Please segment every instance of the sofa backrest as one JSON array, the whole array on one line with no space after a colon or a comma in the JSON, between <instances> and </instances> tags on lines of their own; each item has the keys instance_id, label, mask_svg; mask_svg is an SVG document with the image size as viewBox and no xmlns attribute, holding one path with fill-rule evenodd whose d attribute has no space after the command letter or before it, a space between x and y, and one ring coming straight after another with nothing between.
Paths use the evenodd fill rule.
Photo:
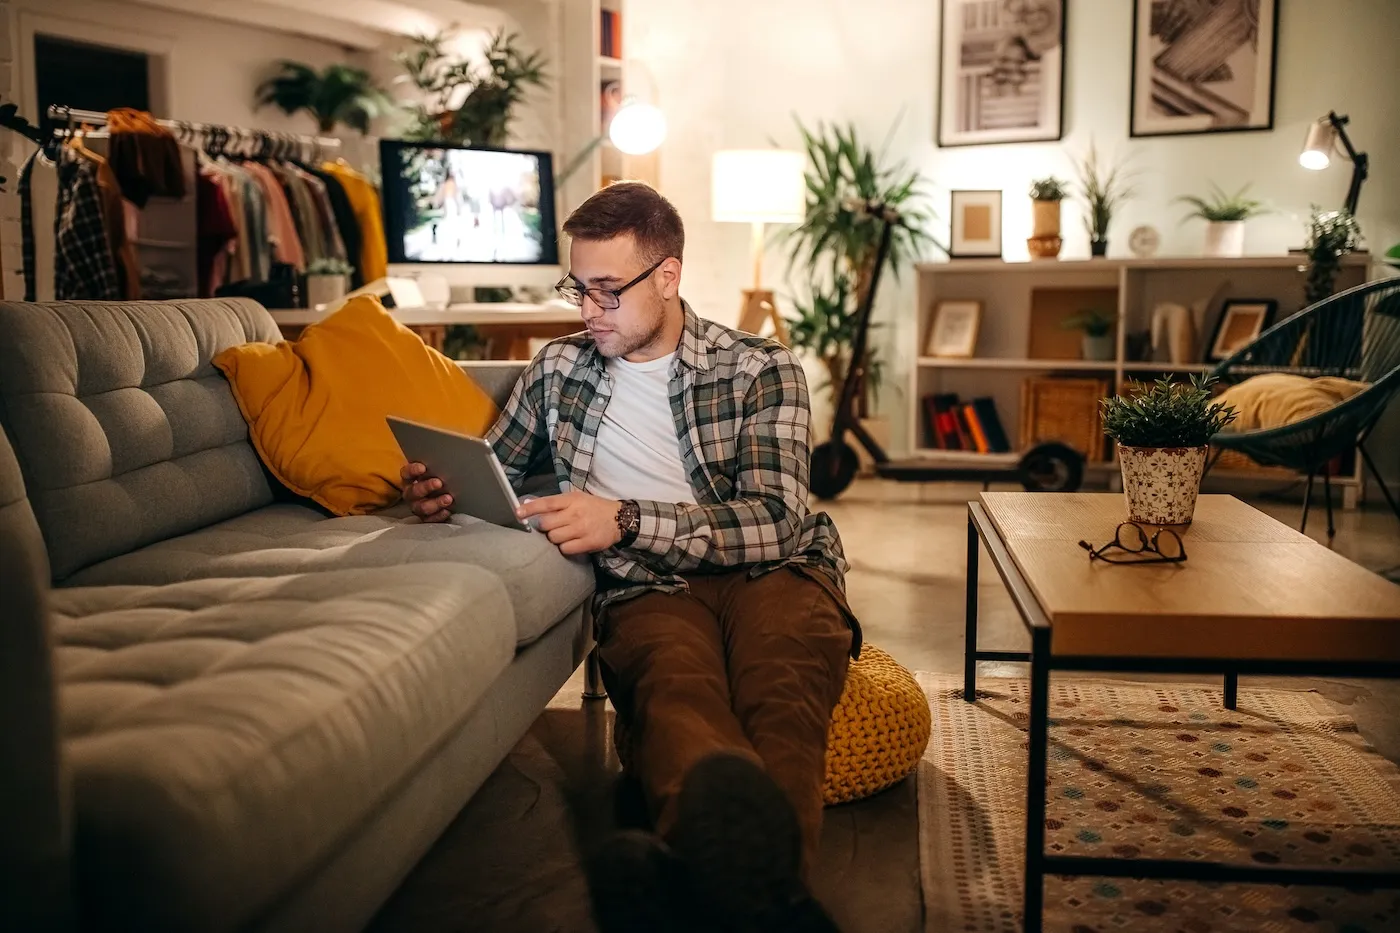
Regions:
<instances>
[{"instance_id":1,"label":"sofa backrest","mask_svg":"<svg viewBox=\"0 0 1400 933\"><path fill-rule=\"evenodd\" d=\"M0 929L56 929L67 900L66 884L70 834L69 799L60 756L56 688L52 646L47 613L48 569L44 545L12 449L0 430L0 595L0 776L0 903Z\"/></svg>"},{"instance_id":2,"label":"sofa backrest","mask_svg":"<svg viewBox=\"0 0 1400 933\"><path fill-rule=\"evenodd\" d=\"M210 361L227 347L251 341L276 341L280 334L270 315L259 304L243 298L163 302L67 302L47 304L0 302L0 424L9 435L47 549L53 580L60 581L87 565L226 519L271 502L274 495L227 382Z\"/></svg>"}]
</instances>

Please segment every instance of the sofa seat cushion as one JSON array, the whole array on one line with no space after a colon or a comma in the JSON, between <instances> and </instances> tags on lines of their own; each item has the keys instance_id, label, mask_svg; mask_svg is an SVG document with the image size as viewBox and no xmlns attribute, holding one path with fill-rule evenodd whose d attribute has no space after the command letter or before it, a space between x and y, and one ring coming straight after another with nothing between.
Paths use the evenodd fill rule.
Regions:
<instances>
[{"instance_id":1,"label":"sofa seat cushion","mask_svg":"<svg viewBox=\"0 0 1400 933\"><path fill-rule=\"evenodd\" d=\"M73 585L160 584L196 578L268 576L324 570L402 566L431 561L484 568L501 579L513 607L519 648L536 640L591 596L596 582L590 560L564 558L544 535L519 532L460 515L443 524L423 524L414 518L393 513L331 518L303 505L281 504L256 510L199 531L173 538L90 567L68 580Z\"/></svg>"},{"instance_id":2,"label":"sofa seat cushion","mask_svg":"<svg viewBox=\"0 0 1400 933\"><path fill-rule=\"evenodd\" d=\"M64 748L74 785L75 845L80 899L104 927L150 930L241 928L332 854L464 719L513 659L515 639L508 596L497 577L479 568L427 563L412 566L247 579L207 579L171 585L67 588L55 591L52 600Z\"/></svg>"}]
</instances>

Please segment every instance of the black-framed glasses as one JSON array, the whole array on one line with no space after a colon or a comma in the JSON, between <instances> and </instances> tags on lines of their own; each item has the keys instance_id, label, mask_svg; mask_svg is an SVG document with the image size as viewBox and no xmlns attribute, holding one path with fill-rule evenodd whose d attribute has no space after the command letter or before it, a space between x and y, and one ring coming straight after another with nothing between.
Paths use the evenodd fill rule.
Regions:
<instances>
[{"instance_id":1,"label":"black-framed glasses","mask_svg":"<svg viewBox=\"0 0 1400 933\"><path fill-rule=\"evenodd\" d=\"M1102 560L1109 563L1129 564L1148 563L1173 563L1186 561L1187 557L1182 539L1178 533L1170 528L1161 528L1150 532L1138 523L1129 521L1118 524L1114 540L1098 548L1083 540L1079 541L1079 546L1089 552L1091 560Z\"/></svg>"},{"instance_id":2,"label":"black-framed glasses","mask_svg":"<svg viewBox=\"0 0 1400 933\"><path fill-rule=\"evenodd\" d=\"M651 275L667 259L663 258L631 281L616 289L584 288L577 285L566 284L573 278L571 272L554 287L563 299L576 307L582 307L585 295L593 300L598 307L604 310L614 310L620 306L620 298L622 294Z\"/></svg>"}]
</instances>

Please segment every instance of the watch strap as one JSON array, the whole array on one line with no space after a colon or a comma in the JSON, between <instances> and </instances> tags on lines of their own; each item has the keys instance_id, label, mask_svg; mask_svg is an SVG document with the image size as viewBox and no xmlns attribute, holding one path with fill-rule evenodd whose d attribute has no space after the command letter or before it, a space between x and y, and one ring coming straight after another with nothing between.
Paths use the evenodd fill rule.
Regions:
<instances>
[{"instance_id":1,"label":"watch strap","mask_svg":"<svg viewBox=\"0 0 1400 933\"><path fill-rule=\"evenodd\" d=\"M620 504L616 517L617 526L621 535L618 547L627 547L634 543L640 530L640 508L635 500L624 500Z\"/></svg>"}]
</instances>

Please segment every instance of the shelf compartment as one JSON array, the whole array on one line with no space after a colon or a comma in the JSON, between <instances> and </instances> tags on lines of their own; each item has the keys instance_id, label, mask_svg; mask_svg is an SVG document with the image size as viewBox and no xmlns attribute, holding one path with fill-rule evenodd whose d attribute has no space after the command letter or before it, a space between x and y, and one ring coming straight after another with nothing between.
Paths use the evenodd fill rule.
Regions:
<instances>
[{"instance_id":1,"label":"shelf compartment","mask_svg":"<svg viewBox=\"0 0 1400 933\"><path fill-rule=\"evenodd\" d=\"M1038 359L1006 357L984 357L962 358L920 356L917 361L919 366L930 368L1032 371L1061 370L1112 372L1118 367L1114 361L1090 361L1075 359Z\"/></svg>"}]
</instances>

